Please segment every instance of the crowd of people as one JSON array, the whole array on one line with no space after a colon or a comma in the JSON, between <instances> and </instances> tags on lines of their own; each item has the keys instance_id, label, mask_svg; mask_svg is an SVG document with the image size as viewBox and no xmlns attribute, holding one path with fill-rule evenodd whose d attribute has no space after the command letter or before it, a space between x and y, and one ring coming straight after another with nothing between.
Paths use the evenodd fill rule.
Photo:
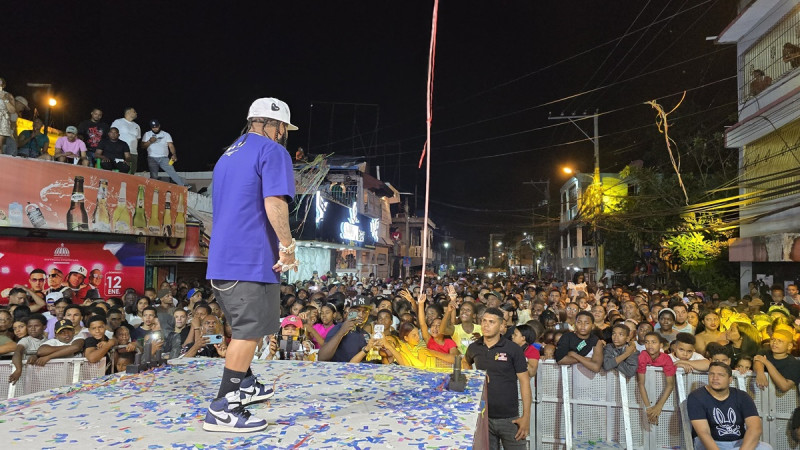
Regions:
<instances>
[{"instance_id":1,"label":"crowd of people","mask_svg":"<svg viewBox=\"0 0 800 450\"><path fill-rule=\"evenodd\" d=\"M67 125L64 135L57 138L52 155L48 151L50 142L44 122L39 115L35 114L26 98L5 91L6 81L0 77L0 148L5 155L54 161L128 173L137 173L139 150L146 150L148 167L151 178L157 178L159 171L164 171L175 184L187 185L174 169L173 165L179 158L171 135L163 130L159 119L153 119L148 122L149 129L143 135L141 128L136 122L138 115L134 107L125 108L121 117L109 124L103 120L103 111L99 108L92 109L88 118L76 125ZM18 118L31 114L32 130L17 130Z\"/></svg>"},{"instance_id":2,"label":"crowd of people","mask_svg":"<svg viewBox=\"0 0 800 450\"><path fill-rule=\"evenodd\" d=\"M290 359L402 365L432 371L451 371L459 354L464 369L479 361L483 352L507 345L503 353L529 377L535 377L540 360L552 360L561 365L580 364L595 372L616 370L628 377L636 376L648 419L655 424L665 403L673 393L675 371L706 372L717 362L736 374L754 374L759 387L767 386L766 373L781 392L800 382L799 333L800 295L796 286L771 286L770 297L763 300L755 286L750 295L723 300L713 293L621 286L587 285L579 275L570 284L512 276L507 279L484 279L468 276L428 280L421 286L418 278L382 279L315 274L309 281L281 285L280 332L262 338L255 359ZM16 365L10 381L18 379L22 362L43 365L54 358L81 355L94 362L107 357L109 373L124 371L149 341L152 352L171 357L224 357L231 334L227 321L208 284L199 280L162 283L159 289L145 289L142 296L131 289L121 298L100 298L96 289L80 293L68 284L48 286L44 270L31 274L30 286L17 286L8 292L9 306L0 310L0 351ZM648 366L662 367L668 381L653 403L643 386ZM497 344L487 349L484 342L490 338ZM84 299L75 305L75 297Z\"/></svg>"}]
</instances>

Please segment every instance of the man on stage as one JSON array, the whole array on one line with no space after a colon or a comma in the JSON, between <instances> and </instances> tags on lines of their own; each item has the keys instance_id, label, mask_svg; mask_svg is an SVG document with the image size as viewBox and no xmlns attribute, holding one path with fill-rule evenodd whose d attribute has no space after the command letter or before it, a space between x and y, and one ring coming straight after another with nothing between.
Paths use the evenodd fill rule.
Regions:
<instances>
[{"instance_id":1,"label":"man on stage","mask_svg":"<svg viewBox=\"0 0 800 450\"><path fill-rule=\"evenodd\" d=\"M216 398L209 407L203 427L206 431L247 432L261 431L267 427L267 421L251 416L244 406L271 398L273 391L257 381L249 367L258 342L263 336L275 333L279 329L280 273L297 268L298 262L295 258L295 242L290 233L288 202L294 195L295 187L291 156L286 149L288 130L298 130L290 121L290 112L287 104L275 98L259 98L250 106L245 133L230 145L219 159L213 171L213 226L208 259L207 277L211 282L216 298L231 326L232 338L227 350L221 385Z\"/></svg>"}]
</instances>

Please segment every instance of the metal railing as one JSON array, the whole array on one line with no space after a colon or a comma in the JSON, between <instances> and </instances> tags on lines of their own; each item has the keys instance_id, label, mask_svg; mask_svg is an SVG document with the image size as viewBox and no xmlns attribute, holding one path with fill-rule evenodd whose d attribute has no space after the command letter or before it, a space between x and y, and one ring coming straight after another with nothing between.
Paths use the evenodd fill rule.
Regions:
<instances>
[{"instance_id":1,"label":"metal railing","mask_svg":"<svg viewBox=\"0 0 800 450\"><path fill-rule=\"evenodd\" d=\"M687 395L707 383L707 375L703 373L684 374L681 368L676 375L676 388L663 408L657 424L650 424L646 417L634 378L628 379L614 371L593 373L581 365L561 366L552 361L541 361L536 379L532 381L533 403L530 428L531 432L529 447L539 449L560 449L583 448L599 441L634 449L692 448L691 429L685 409ZM786 432L793 412L798 405L796 386L786 392L778 392L770 379L767 389L756 387L754 376L735 376L731 385L749 394L753 399L762 420L763 429L761 439L776 449L798 448ZM645 379L645 387L651 400L659 397L666 382L661 369L649 367Z\"/></svg>"},{"instance_id":2,"label":"metal railing","mask_svg":"<svg viewBox=\"0 0 800 450\"><path fill-rule=\"evenodd\" d=\"M11 361L7 360L0 361L0 399L8 399L74 384L80 381L96 378L105 375L106 363L106 357L95 363L91 363L85 358L62 358L49 360L44 366L29 365L23 362L21 376L15 384L8 382L10 375L14 372L14 367Z\"/></svg>"},{"instance_id":3,"label":"metal railing","mask_svg":"<svg viewBox=\"0 0 800 450\"><path fill-rule=\"evenodd\" d=\"M742 83L739 87L739 96L741 103L754 97L767 88L776 81L800 66L800 9L796 8L740 56L739 67Z\"/></svg>"}]
</instances>

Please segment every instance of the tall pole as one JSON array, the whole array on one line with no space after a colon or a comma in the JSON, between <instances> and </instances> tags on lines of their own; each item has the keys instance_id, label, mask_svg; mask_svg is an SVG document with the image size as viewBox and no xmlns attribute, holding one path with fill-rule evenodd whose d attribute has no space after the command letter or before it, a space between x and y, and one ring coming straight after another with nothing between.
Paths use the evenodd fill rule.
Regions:
<instances>
[{"instance_id":1,"label":"tall pole","mask_svg":"<svg viewBox=\"0 0 800 450\"><path fill-rule=\"evenodd\" d=\"M593 185L599 192L599 209L595 212L594 225L594 241L596 265L596 276L599 281L604 263L603 246L598 244L599 238L599 232L597 226L597 215L603 212L603 186L599 162L599 109L596 109L594 114L568 115L550 116L549 120L567 120L573 124L576 128L594 144L594 164ZM594 137L590 137L573 119L583 119L593 117L594 133Z\"/></svg>"}]
</instances>

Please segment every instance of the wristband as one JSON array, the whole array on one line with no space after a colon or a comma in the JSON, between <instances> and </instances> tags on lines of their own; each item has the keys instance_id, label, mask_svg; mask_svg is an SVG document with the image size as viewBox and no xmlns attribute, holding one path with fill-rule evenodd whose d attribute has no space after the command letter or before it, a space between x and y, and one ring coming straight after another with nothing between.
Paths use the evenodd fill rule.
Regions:
<instances>
[{"instance_id":1,"label":"wristband","mask_svg":"<svg viewBox=\"0 0 800 450\"><path fill-rule=\"evenodd\" d=\"M294 254L296 247L296 242L295 238L292 238L291 244L288 246L283 246L280 242L279 240L278 244L279 252L287 254Z\"/></svg>"}]
</instances>

